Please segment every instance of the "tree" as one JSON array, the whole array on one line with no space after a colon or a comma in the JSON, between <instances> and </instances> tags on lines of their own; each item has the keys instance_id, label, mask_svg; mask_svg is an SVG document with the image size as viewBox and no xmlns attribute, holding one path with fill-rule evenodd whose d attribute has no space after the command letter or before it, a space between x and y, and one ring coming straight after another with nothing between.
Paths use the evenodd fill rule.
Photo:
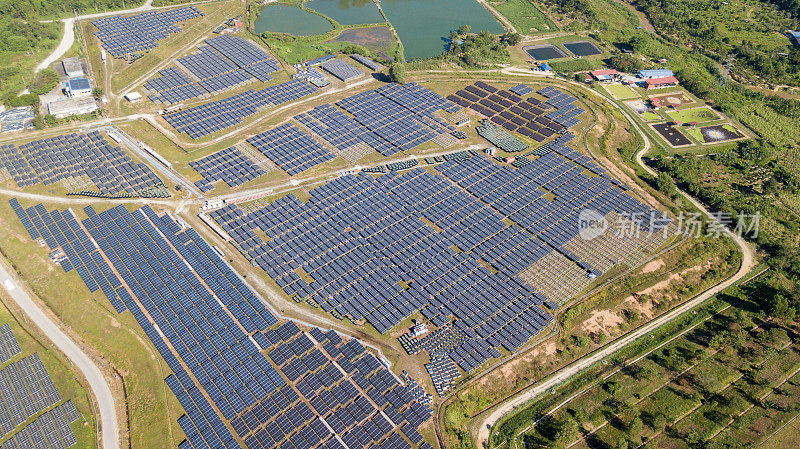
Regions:
<instances>
[{"instance_id":1,"label":"tree","mask_svg":"<svg viewBox=\"0 0 800 449\"><path fill-rule=\"evenodd\" d=\"M635 372L636 379L651 381L656 379L659 375L659 371L654 362L646 360L637 366Z\"/></svg>"},{"instance_id":2,"label":"tree","mask_svg":"<svg viewBox=\"0 0 800 449\"><path fill-rule=\"evenodd\" d=\"M554 423L555 432L553 438L554 444L558 447L565 447L577 439L580 435L578 423L572 417L566 417Z\"/></svg>"},{"instance_id":3,"label":"tree","mask_svg":"<svg viewBox=\"0 0 800 449\"><path fill-rule=\"evenodd\" d=\"M677 192L675 183L672 177L668 173L664 172L660 172L656 180L656 188L663 194L669 197L674 196Z\"/></svg>"},{"instance_id":4,"label":"tree","mask_svg":"<svg viewBox=\"0 0 800 449\"><path fill-rule=\"evenodd\" d=\"M44 117L38 114L33 118L32 122L33 126L38 130L44 129L45 125Z\"/></svg>"},{"instance_id":5,"label":"tree","mask_svg":"<svg viewBox=\"0 0 800 449\"><path fill-rule=\"evenodd\" d=\"M522 40L521 34L508 32L500 36L500 42L507 46L513 46L519 44Z\"/></svg>"},{"instance_id":6,"label":"tree","mask_svg":"<svg viewBox=\"0 0 800 449\"><path fill-rule=\"evenodd\" d=\"M619 392L620 388L620 386L618 382L614 381L608 381L603 384L603 387L609 395L614 396Z\"/></svg>"},{"instance_id":7,"label":"tree","mask_svg":"<svg viewBox=\"0 0 800 449\"><path fill-rule=\"evenodd\" d=\"M99 98L103 96L104 92L102 88L100 87L96 87L92 90L92 94L95 98Z\"/></svg>"},{"instance_id":8,"label":"tree","mask_svg":"<svg viewBox=\"0 0 800 449\"><path fill-rule=\"evenodd\" d=\"M405 66L403 62L395 62L390 65L388 75L391 81L402 84L405 82Z\"/></svg>"},{"instance_id":9,"label":"tree","mask_svg":"<svg viewBox=\"0 0 800 449\"><path fill-rule=\"evenodd\" d=\"M469 34L471 30L471 26L467 24L465 24L458 27L458 34L460 35L464 35Z\"/></svg>"}]
</instances>

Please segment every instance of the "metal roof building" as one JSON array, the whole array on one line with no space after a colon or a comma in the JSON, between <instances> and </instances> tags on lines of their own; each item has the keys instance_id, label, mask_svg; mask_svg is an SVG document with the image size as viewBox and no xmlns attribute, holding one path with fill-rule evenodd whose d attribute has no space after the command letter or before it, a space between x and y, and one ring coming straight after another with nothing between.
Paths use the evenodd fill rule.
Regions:
<instances>
[{"instance_id":1,"label":"metal roof building","mask_svg":"<svg viewBox=\"0 0 800 449\"><path fill-rule=\"evenodd\" d=\"M646 70L641 70L638 74L639 78L645 79L654 78L664 78L674 76L674 71L667 69L650 69Z\"/></svg>"},{"instance_id":2,"label":"metal roof building","mask_svg":"<svg viewBox=\"0 0 800 449\"><path fill-rule=\"evenodd\" d=\"M86 95L91 95L91 81L87 78L74 78L66 81L66 92L68 96L72 97Z\"/></svg>"}]
</instances>

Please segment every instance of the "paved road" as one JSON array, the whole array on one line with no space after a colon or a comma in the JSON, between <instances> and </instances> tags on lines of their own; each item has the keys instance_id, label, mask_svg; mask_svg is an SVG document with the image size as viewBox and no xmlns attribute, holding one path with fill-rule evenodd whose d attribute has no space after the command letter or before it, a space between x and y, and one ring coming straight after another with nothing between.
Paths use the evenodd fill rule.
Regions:
<instances>
[{"instance_id":1,"label":"paved road","mask_svg":"<svg viewBox=\"0 0 800 449\"><path fill-rule=\"evenodd\" d=\"M102 449L120 449L120 430L118 422L114 397L108 384L102 373L89 356L85 353L68 337L58 327L34 302L15 277L10 274L4 263L0 263L0 281L11 297L19 306L36 326L50 339L59 350L63 352L80 371L87 380L94 397L97 402L101 431Z\"/></svg>"},{"instance_id":2,"label":"paved road","mask_svg":"<svg viewBox=\"0 0 800 449\"><path fill-rule=\"evenodd\" d=\"M90 14L68 18L61 20L65 24L64 34L58 45L51 54L46 57L41 63L36 66L35 73L48 67L53 63L61 58L72 46L75 38L74 27L76 21L86 19L93 19L113 15L130 13L146 11L154 8L152 5L152 0L147 0L144 4L136 8L125 10L110 11L101 13Z\"/></svg>"},{"instance_id":3,"label":"paved road","mask_svg":"<svg viewBox=\"0 0 800 449\"><path fill-rule=\"evenodd\" d=\"M738 271L730 278L669 312L624 336L605 347L578 360L560 370L545 380L532 386L516 395L493 410L478 422L478 430L477 441L485 447L489 447L490 430L499 420L535 398L545 393L626 346L703 303L708 299L737 282L748 274L756 265L753 248L739 236L726 229L726 234L733 239L742 252L742 262ZM651 141L638 124L625 111L621 111L644 140L643 148L636 154L636 161L645 171L655 176L657 172L643 163L642 156L648 152L651 147ZM701 204L685 192L678 190L684 197L713 220L713 215Z\"/></svg>"}]
</instances>

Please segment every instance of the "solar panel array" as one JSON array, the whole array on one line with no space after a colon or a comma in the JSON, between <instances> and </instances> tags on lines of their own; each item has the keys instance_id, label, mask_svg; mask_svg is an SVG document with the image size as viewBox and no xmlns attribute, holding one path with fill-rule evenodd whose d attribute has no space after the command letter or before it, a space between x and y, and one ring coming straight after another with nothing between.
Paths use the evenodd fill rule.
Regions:
<instances>
[{"instance_id":1,"label":"solar panel array","mask_svg":"<svg viewBox=\"0 0 800 449\"><path fill-rule=\"evenodd\" d=\"M15 198L10 200L12 208L32 239L43 239L51 251L62 250L66 258L59 263L64 272L76 271L92 293L101 290L119 313L125 310L124 304L121 298L127 295L119 280L101 254L97 245L78 224L76 217L71 211L60 211L56 210L49 212L41 204L24 209Z\"/></svg>"},{"instance_id":2,"label":"solar panel array","mask_svg":"<svg viewBox=\"0 0 800 449\"><path fill-rule=\"evenodd\" d=\"M383 65L382 65L367 57L359 54L352 54L351 57L368 68L373 71L379 71L383 69Z\"/></svg>"},{"instance_id":3,"label":"solar panel array","mask_svg":"<svg viewBox=\"0 0 800 449\"><path fill-rule=\"evenodd\" d=\"M483 137L502 150L509 152L519 152L525 150L530 146L520 140L493 123L485 119L481 120L480 126L476 126L476 132L482 137Z\"/></svg>"},{"instance_id":4,"label":"solar panel array","mask_svg":"<svg viewBox=\"0 0 800 449\"><path fill-rule=\"evenodd\" d=\"M242 93L223 99L164 115L165 120L179 132L184 132L194 139L209 135L240 123L246 118L267 107L281 104L298 99L310 94L317 92L317 89L305 81L295 79L284 83L258 90L248 90Z\"/></svg>"},{"instance_id":5,"label":"solar panel array","mask_svg":"<svg viewBox=\"0 0 800 449\"><path fill-rule=\"evenodd\" d=\"M176 23L205 15L192 6L187 6L163 11L151 11L131 16L115 16L97 19L91 22L100 30L94 34L100 39L104 48L115 58L125 58L131 54L147 51L158 46L158 41L167 37L171 34L181 31Z\"/></svg>"},{"instance_id":6,"label":"solar panel array","mask_svg":"<svg viewBox=\"0 0 800 449\"><path fill-rule=\"evenodd\" d=\"M69 424L80 418L80 417L71 400L46 411L5 441L2 445L2 449L61 449L70 447L76 444L77 440Z\"/></svg>"},{"instance_id":7,"label":"solar panel array","mask_svg":"<svg viewBox=\"0 0 800 449\"><path fill-rule=\"evenodd\" d=\"M0 325L0 365L6 362L16 355L22 352L18 342L11 331L9 324Z\"/></svg>"},{"instance_id":8,"label":"solar panel array","mask_svg":"<svg viewBox=\"0 0 800 449\"><path fill-rule=\"evenodd\" d=\"M539 306L554 307L578 293L600 270L566 248L566 244L578 237L578 212L591 208L603 214L650 212L648 207L624 193L608 175L589 177L581 165L552 151L517 169L502 166L485 157L460 158L438 165L439 176L418 168L401 175L393 172L376 178L365 174L341 177L311 191L311 198L306 204L289 195L259 209L246 211L232 204L211 214L249 259L264 269L286 293L316 304L336 316L347 316L355 322L365 320L384 333L418 310L436 327L450 325L466 336L446 354L465 371L474 370L487 359L498 356L501 347L513 352L548 325L553 318ZM554 262L560 269L547 271L531 285L522 281L520 275L531 268L542 271ZM565 148L569 138L561 138L557 146ZM257 230L269 238L264 242ZM553 284L562 286L561 290L552 289Z\"/></svg>"},{"instance_id":9,"label":"solar panel array","mask_svg":"<svg viewBox=\"0 0 800 449\"><path fill-rule=\"evenodd\" d=\"M213 183L220 180L226 183L230 187L236 187L266 174L260 167L244 155L235 147L230 147L216 153L189 163L189 165L202 175L203 179L194 183L203 193L214 189Z\"/></svg>"},{"instance_id":10,"label":"solar panel array","mask_svg":"<svg viewBox=\"0 0 800 449\"><path fill-rule=\"evenodd\" d=\"M248 138L248 142L263 154L278 165L291 176L301 173L316 165L332 160L336 156L315 140L290 123L286 123L270 130Z\"/></svg>"},{"instance_id":11,"label":"solar panel array","mask_svg":"<svg viewBox=\"0 0 800 449\"><path fill-rule=\"evenodd\" d=\"M303 333L292 321L281 324L225 261L193 229L167 215L158 216L148 205L131 213L121 205L98 214L90 206L84 209L88 216L82 223L122 278L129 295L122 299L174 373L165 380L187 413L177 419L187 439L178 445L180 449L233 447L262 448L298 449L315 448L340 449L364 447L410 449L420 443L417 428L432 415L431 409L414 400L403 385L357 341L345 339L334 332L315 329Z\"/></svg>"},{"instance_id":12,"label":"solar panel array","mask_svg":"<svg viewBox=\"0 0 800 449\"><path fill-rule=\"evenodd\" d=\"M340 59L334 59L321 65L323 69L335 77L346 82L364 75L362 71L345 61Z\"/></svg>"},{"instance_id":13,"label":"solar panel array","mask_svg":"<svg viewBox=\"0 0 800 449\"><path fill-rule=\"evenodd\" d=\"M337 108L329 104L324 104L293 118L343 152L350 148L360 144L365 145L385 156L389 156L398 152L399 149L373 132L363 125Z\"/></svg>"},{"instance_id":14,"label":"solar panel array","mask_svg":"<svg viewBox=\"0 0 800 449\"><path fill-rule=\"evenodd\" d=\"M256 79L263 82L271 80L270 74L279 70L279 63L266 51L246 39L229 35L223 35L206 40L198 52L178 59L177 64L191 74L193 79L177 68L170 68L159 71L159 75L144 84L145 89L155 92L147 96L154 102L174 103L227 90Z\"/></svg>"},{"instance_id":15,"label":"solar panel array","mask_svg":"<svg viewBox=\"0 0 800 449\"><path fill-rule=\"evenodd\" d=\"M76 441L68 423L78 414L71 402L59 404L62 399L38 354L34 354L7 365L0 372L0 431L2 429L3 449L10 448L62 448L72 446ZM64 411L70 411L68 416ZM25 427L19 428L26 423Z\"/></svg>"},{"instance_id":16,"label":"solar panel array","mask_svg":"<svg viewBox=\"0 0 800 449\"><path fill-rule=\"evenodd\" d=\"M533 97L523 98L523 97L480 81L446 97L461 106L470 108L488 118L495 124L511 132L517 132L538 142L542 142L548 138L569 128L579 123L578 116L585 111L575 105L576 98L553 87L547 87L537 92L546 98L550 95L558 95L557 101L542 101Z\"/></svg>"},{"instance_id":17,"label":"solar panel array","mask_svg":"<svg viewBox=\"0 0 800 449\"><path fill-rule=\"evenodd\" d=\"M508 90L515 94L521 96L525 96L534 92L534 90L530 87L524 84L520 84L510 88Z\"/></svg>"},{"instance_id":18,"label":"solar panel array","mask_svg":"<svg viewBox=\"0 0 800 449\"><path fill-rule=\"evenodd\" d=\"M127 153L119 147L110 145L99 132L93 132L82 134L73 133L30 142L18 148L14 145L3 145L0 160L0 167L8 170L19 187L25 187L41 183L51 185L66 179L86 176L95 184L101 195L111 197L165 197L169 195L163 183L148 166L142 163L135 163Z\"/></svg>"}]
</instances>

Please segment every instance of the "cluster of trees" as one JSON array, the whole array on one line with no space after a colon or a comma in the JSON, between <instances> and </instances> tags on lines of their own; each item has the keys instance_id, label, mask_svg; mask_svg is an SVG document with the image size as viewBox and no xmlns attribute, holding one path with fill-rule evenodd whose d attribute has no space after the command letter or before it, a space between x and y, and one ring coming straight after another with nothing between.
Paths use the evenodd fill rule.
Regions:
<instances>
[{"instance_id":1,"label":"cluster of trees","mask_svg":"<svg viewBox=\"0 0 800 449\"><path fill-rule=\"evenodd\" d=\"M46 18L65 17L90 12L102 11L137 7L145 3L141 0L25 0L0 0L0 17L29 17L33 16Z\"/></svg>"},{"instance_id":2,"label":"cluster of trees","mask_svg":"<svg viewBox=\"0 0 800 449\"><path fill-rule=\"evenodd\" d=\"M496 63L507 60L510 55L506 47L516 45L521 42L522 36L516 33L506 33L498 36L485 31L472 34L470 25L462 25L456 30L451 31L448 50L444 57L456 60L466 66L477 66Z\"/></svg>"},{"instance_id":3,"label":"cluster of trees","mask_svg":"<svg viewBox=\"0 0 800 449\"><path fill-rule=\"evenodd\" d=\"M13 17L3 16L0 12L0 51L9 52L27 52L39 47L49 45L60 37L60 33L59 26L53 26L53 24L39 23L38 20L30 20L25 17Z\"/></svg>"},{"instance_id":4,"label":"cluster of trees","mask_svg":"<svg viewBox=\"0 0 800 449\"><path fill-rule=\"evenodd\" d=\"M800 218L786 210L777 199L783 193L794 195L800 194L800 177L781 162L779 149L762 140L751 140L740 143L735 150L703 158L689 158L675 157L670 159L660 158L653 162L661 174L652 182L656 188L667 196L674 196L676 184L705 203L713 210L735 214L740 212L752 214L758 212L762 218L756 238L757 243L769 252L772 259L783 267L798 266L796 274L784 267L782 271L790 273L790 277L800 279L800 254L784 233L791 235L800 235ZM714 173L720 167L742 177L756 169L767 173L769 178L754 187L728 181L717 185L702 182L703 175ZM766 224L765 220L771 220L771 225Z\"/></svg>"},{"instance_id":5,"label":"cluster of trees","mask_svg":"<svg viewBox=\"0 0 800 449\"><path fill-rule=\"evenodd\" d=\"M800 85L800 52L790 44L787 45L788 56L779 56L781 50L772 44L772 33L782 32L798 25L796 5L798 0L773 2L786 10L783 14L775 13L772 6L764 3L750 11L754 15L749 21L739 17L733 17L725 10L727 3L709 0L637 0L636 4L647 13L648 17L658 30L678 43L698 49L718 62L723 62L731 55L735 57L735 73L748 77L755 75L769 82L796 85ZM760 35L764 37L763 42L758 40ZM748 36L744 40L741 36Z\"/></svg>"}]
</instances>

